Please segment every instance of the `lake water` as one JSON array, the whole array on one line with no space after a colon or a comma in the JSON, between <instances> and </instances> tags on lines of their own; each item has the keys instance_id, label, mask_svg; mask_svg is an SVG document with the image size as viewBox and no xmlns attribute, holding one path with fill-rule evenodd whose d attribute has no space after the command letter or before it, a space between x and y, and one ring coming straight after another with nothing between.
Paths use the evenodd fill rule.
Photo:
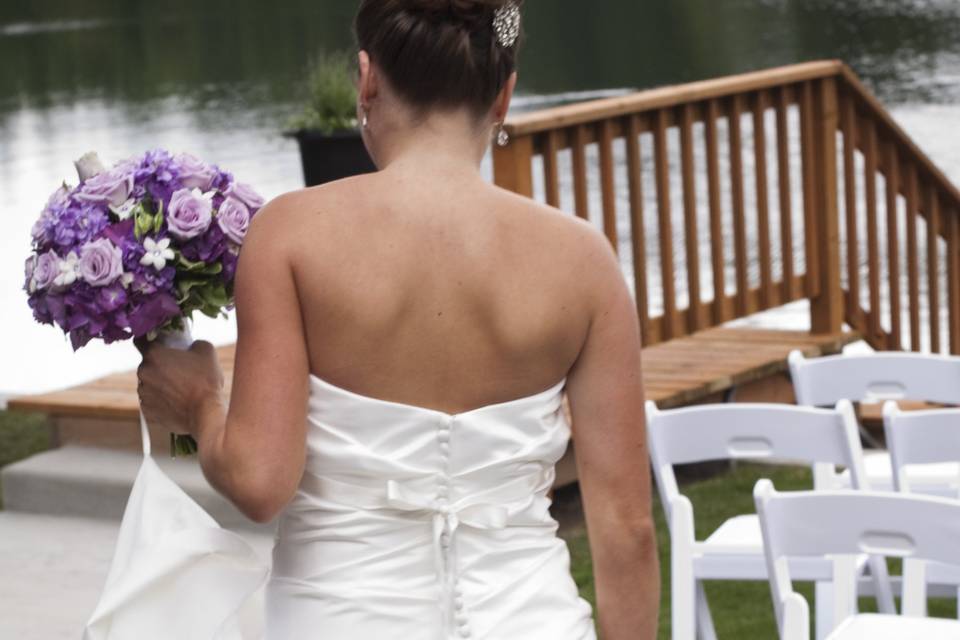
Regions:
<instances>
[{"instance_id":1,"label":"lake water","mask_svg":"<svg viewBox=\"0 0 960 640\"><path fill-rule=\"evenodd\" d=\"M157 146L189 151L224 166L271 197L302 185L297 146L280 136L284 123L297 109L305 63L313 51L350 47L349 27L356 0L284 0L281 4L249 0L174 0L162 3L134 0L5 0L0 5L0 334L0 396L54 389L137 364L138 356L130 345L93 345L74 354L58 330L33 324L21 287L30 227L50 191L64 179L73 179L72 159L93 148L111 162ZM567 0L530 0L526 9L527 44L523 54L518 108L533 108L548 100L628 88L646 88L814 59L840 58L848 62L889 106L900 123L954 180L960 184L960 37L960 5L953 0L906 1L862 0L608 0L595 3ZM236 332L232 321L202 321L196 334L220 343L231 340ZM773 318L776 323L803 322L805 314L788 310Z\"/></svg>"}]
</instances>

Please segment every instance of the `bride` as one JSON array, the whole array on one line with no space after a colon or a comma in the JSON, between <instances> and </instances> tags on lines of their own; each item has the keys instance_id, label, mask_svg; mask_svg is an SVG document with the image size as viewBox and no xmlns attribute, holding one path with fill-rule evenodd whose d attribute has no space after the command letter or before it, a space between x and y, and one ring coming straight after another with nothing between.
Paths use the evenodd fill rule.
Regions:
<instances>
[{"instance_id":1,"label":"bride","mask_svg":"<svg viewBox=\"0 0 960 640\"><path fill-rule=\"evenodd\" d=\"M229 407L213 347L200 341L184 352L152 346L139 371L143 412L153 427L194 435L206 479L254 521L279 521L266 600L266 637L270 640L435 640L450 638L502 640L580 640L596 638L590 605L580 598L569 570L569 554L548 511L554 465L566 448L572 427L596 584L599 632L605 640L649 639L655 637L659 588L644 425L638 326L634 306L614 254L604 237L588 224L488 184L479 169L492 136L498 137L515 86L519 15L515 4L499 0L362 0L355 24L359 47L358 119L379 172L279 196L258 215L244 246L236 282L238 341ZM569 399L571 424L560 406L564 391Z\"/></svg>"}]
</instances>

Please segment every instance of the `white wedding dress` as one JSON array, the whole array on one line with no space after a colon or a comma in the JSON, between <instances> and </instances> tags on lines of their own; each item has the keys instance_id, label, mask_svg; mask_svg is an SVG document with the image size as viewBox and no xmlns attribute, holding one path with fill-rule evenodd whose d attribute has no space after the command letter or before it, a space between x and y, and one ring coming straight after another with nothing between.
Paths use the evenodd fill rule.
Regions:
<instances>
[{"instance_id":1,"label":"white wedding dress","mask_svg":"<svg viewBox=\"0 0 960 640\"><path fill-rule=\"evenodd\" d=\"M570 572L569 553L548 510L555 468L569 441L571 431L560 405L565 380L535 395L454 414L359 395L311 376L306 469L299 489L279 520L266 595L266 611L250 611L268 570L250 547L234 534L223 530L164 474L150 458L145 424L145 457L122 522L116 554L103 595L85 631L86 640L596 640L590 604L580 598Z\"/></svg>"}]
</instances>

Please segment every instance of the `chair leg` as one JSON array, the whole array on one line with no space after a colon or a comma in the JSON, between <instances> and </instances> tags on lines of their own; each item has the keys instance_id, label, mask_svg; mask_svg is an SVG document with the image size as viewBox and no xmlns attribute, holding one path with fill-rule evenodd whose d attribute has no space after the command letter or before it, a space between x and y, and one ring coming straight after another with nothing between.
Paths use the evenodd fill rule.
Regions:
<instances>
[{"instance_id":1,"label":"chair leg","mask_svg":"<svg viewBox=\"0 0 960 640\"><path fill-rule=\"evenodd\" d=\"M696 585L696 619L698 636L699 640L717 640L716 632L714 626L705 591L702 581L697 581Z\"/></svg>"},{"instance_id":2,"label":"chair leg","mask_svg":"<svg viewBox=\"0 0 960 640\"><path fill-rule=\"evenodd\" d=\"M833 628L833 585L831 581L815 582L815 614L816 640L825 640Z\"/></svg>"},{"instance_id":3,"label":"chair leg","mask_svg":"<svg viewBox=\"0 0 960 640\"><path fill-rule=\"evenodd\" d=\"M896 614L896 608L892 589L885 558L881 556L870 556L869 563L872 578L874 582L877 605L880 613L892 615Z\"/></svg>"},{"instance_id":4,"label":"chair leg","mask_svg":"<svg viewBox=\"0 0 960 640\"><path fill-rule=\"evenodd\" d=\"M673 640L696 640L696 624L697 614L696 581L693 574L692 562L675 551L672 559L671 592L671 608L672 636Z\"/></svg>"},{"instance_id":5,"label":"chair leg","mask_svg":"<svg viewBox=\"0 0 960 640\"><path fill-rule=\"evenodd\" d=\"M697 584L694 572L694 532L692 506L686 498L681 496L673 501L671 512L671 614L673 640L696 640Z\"/></svg>"}]
</instances>

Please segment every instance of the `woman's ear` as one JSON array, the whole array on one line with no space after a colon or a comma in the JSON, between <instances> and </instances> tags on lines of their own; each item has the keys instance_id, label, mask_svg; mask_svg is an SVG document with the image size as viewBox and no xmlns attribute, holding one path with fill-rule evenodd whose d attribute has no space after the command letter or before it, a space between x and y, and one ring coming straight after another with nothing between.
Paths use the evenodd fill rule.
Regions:
<instances>
[{"instance_id":1,"label":"woman's ear","mask_svg":"<svg viewBox=\"0 0 960 640\"><path fill-rule=\"evenodd\" d=\"M358 54L359 80L358 83L358 99L361 106L367 107L371 101L377 97L378 91L378 82L375 70L371 62L369 54L365 50L361 50Z\"/></svg>"},{"instance_id":2,"label":"woman's ear","mask_svg":"<svg viewBox=\"0 0 960 640\"><path fill-rule=\"evenodd\" d=\"M499 123L504 121L509 111L510 104L513 96L517 81L517 72L512 72L497 98L494 104L493 115L495 122Z\"/></svg>"}]
</instances>

